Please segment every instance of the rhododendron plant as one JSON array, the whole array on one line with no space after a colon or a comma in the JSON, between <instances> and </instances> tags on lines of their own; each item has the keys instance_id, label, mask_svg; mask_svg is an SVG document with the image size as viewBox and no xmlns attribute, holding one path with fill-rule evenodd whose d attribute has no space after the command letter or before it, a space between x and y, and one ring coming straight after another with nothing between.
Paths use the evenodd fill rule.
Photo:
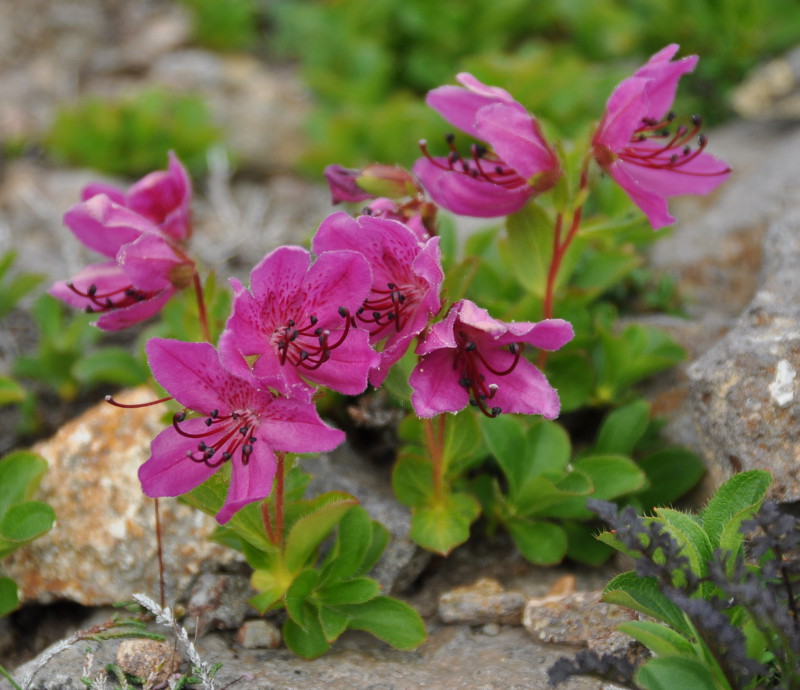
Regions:
<instances>
[{"instance_id":1,"label":"rhododendron plant","mask_svg":"<svg viewBox=\"0 0 800 690\"><path fill-rule=\"evenodd\" d=\"M149 174L134 184L126 191L105 183L92 183L82 190L82 199L86 201L99 194L104 194L116 203L140 214L158 226L162 232L177 241L186 241L190 236L192 231L190 209L192 194L191 180L184 166L173 152L169 152L169 168L165 171L156 171Z\"/></svg>"},{"instance_id":2,"label":"rhododendron plant","mask_svg":"<svg viewBox=\"0 0 800 690\"><path fill-rule=\"evenodd\" d=\"M164 430L153 440L149 459L140 467L139 476L144 493L152 497L181 495L202 483L228 462L231 466L231 481L226 501L216 517L221 524L227 522L236 511L269 495L276 469L275 451L316 452L332 450L344 440L344 433L323 424L307 394L305 398L297 392L290 398L277 396L265 381L245 373L245 369L239 365L235 374L225 367L214 347L206 343L191 343L155 338L147 343L148 360L154 377L186 410L198 413L199 417L189 417L185 412L176 416L171 427Z\"/></svg>"},{"instance_id":3,"label":"rhododendron plant","mask_svg":"<svg viewBox=\"0 0 800 690\"><path fill-rule=\"evenodd\" d=\"M280 379L286 388L313 382L346 394L359 394L366 388L369 371L379 364L379 356L369 345L369 333L352 324L352 319L367 297L372 285L370 266L361 254L348 250L325 252L313 264L309 252L303 248L284 246L267 255L252 271L249 291L238 280L232 280L235 296L231 314L219 344L225 357L228 352L257 357L254 367L257 376Z\"/></svg>"},{"instance_id":4,"label":"rhododendron plant","mask_svg":"<svg viewBox=\"0 0 800 690\"><path fill-rule=\"evenodd\" d=\"M727 179L730 169L724 162L705 152L707 140L702 134L694 141L700 131L701 119L694 115L690 128L682 124L674 128L674 116L670 111L680 78L693 70L698 60L696 55L673 61L679 45L671 44L657 53L631 77L621 82L615 89L608 100L605 113L593 137L592 146L595 160L618 183L645 214L655 230L676 221L668 211L667 198L678 195L709 193Z\"/></svg>"},{"instance_id":5,"label":"rhododendron plant","mask_svg":"<svg viewBox=\"0 0 800 690\"><path fill-rule=\"evenodd\" d=\"M450 211L462 215L480 217L500 217L517 211L536 195L550 189L561 175L560 163L553 149L544 138L538 122L503 89L484 85L469 73L456 75L463 87L445 86L432 90L427 97L427 103L436 110L451 124L469 135L487 143L489 148L473 145L470 157L462 157L455 148L453 136L449 136L450 153L445 157L434 157L428 153L426 141L421 144L425 157L418 160L412 168L434 201Z\"/></svg>"},{"instance_id":6,"label":"rhododendron plant","mask_svg":"<svg viewBox=\"0 0 800 690\"><path fill-rule=\"evenodd\" d=\"M64 222L86 246L112 259L105 262L88 265L70 280L58 282L51 287L50 294L70 305L100 315L96 325L103 330L119 330L144 320L157 313L177 290L191 285L196 274L195 265L169 237L160 231L159 227L143 216L114 202L103 193L75 206L65 214Z\"/></svg>"},{"instance_id":7,"label":"rhododendron plant","mask_svg":"<svg viewBox=\"0 0 800 690\"><path fill-rule=\"evenodd\" d=\"M360 252L367 260L372 270L372 288L367 298L354 314L354 323L369 331L371 344L384 343L380 353L380 364L370 372L370 383L376 387L382 383L391 367L407 350L413 337L419 334L441 307L439 292L444 276L442 272L438 238L432 238L421 243L409 228L397 221L363 216L356 219L344 213L330 215L322 224L313 240L313 249L318 254L326 251L348 249Z\"/></svg>"},{"instance_id":8,"label":"rhododendron plant","mask_svg":"<svg viewBox=\"0 0 800 690\"><path fill-rule=\"evenodd\" d=\"M505 413L537 414L551 419L558 416L560 406L557 393L539 370L522 355L525 343L546 350L557 350L573 338L573 329L569 323L560 319L552 319L536 323L529 322L505 323L490 316L488 312L468 300L462 300L451 307L445 319L435 324L415 351L422 356L409 381L414 390L411 401L419 417L429 417L445 412L456 412L471 404L490 417Z\"/></svg>"}]
</instances>

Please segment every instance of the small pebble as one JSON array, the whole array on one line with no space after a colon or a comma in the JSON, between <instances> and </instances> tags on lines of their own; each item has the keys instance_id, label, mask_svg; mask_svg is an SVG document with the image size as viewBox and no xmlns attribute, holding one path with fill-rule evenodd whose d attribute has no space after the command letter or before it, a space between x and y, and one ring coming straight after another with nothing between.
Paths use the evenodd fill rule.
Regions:
<instances>
[{"instance_id":1,"label":"small pebble","mask_svg":"<svg viewBox=\"0 0 800 690\"><path fill-rule=\"evenodd\" d=\"M277 627L263 619L248 620L240 627L236 634L236 642L242 647L246 649L273 649L278 647L281 642L281 634Z\"/></svg>"},{"instance_id":2,"label":"small pebble","mask_svg":"<svg viewBox=\"0 0 800 690\"><path fill-rule=\"evenodd\" d=\"M490 578L482 578L469 586L456 588L442 595L439 600L438 615L444 623L463 623L469 625L479 625L489 623L503 623L517 625L521 623L526 598L519 592L506 591L497 580Z\"/></svg>"},{"instance_id":3,"label":"small pebble","mask_svg":"<svg viewBox=\"0 0 800 690\"><path fill-rule=\"evenodd\" d=\"M486 623L482 628L482 634L493 637L498 635L500 631L500 626L496 623Z\"/></svg>"},{"instance_id":4,"label":"small pebble","mask_svg":"<svg viewBox=\"0 0 800 690\"><path fill-rule=\"evenodd\" d=\"M182 660L172 642L163 642L147 639L126 639L121 642L117 651L116 660L117 665L126 673L139 678L145 678L155 684L167 682L167 678L179 670Z\"/></svg>"}]
</instances>

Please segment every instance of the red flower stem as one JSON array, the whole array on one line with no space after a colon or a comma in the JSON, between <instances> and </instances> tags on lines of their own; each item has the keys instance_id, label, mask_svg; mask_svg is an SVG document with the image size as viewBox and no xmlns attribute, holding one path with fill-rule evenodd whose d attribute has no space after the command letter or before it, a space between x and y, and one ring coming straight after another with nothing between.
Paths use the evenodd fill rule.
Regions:
<instances>
[{"instance_id":1,"label":"red flower stem","mask_svg":"<svg viewBox=\"0 0 800 690\"><path fill-rule=\"evenodd\" d=\"M160 604L162 609L166 609L165 592L165 575L163 553L163 548L161 526L159 504L158 498L154 498L155 517L157 552L159 571L160 597Z\"/></svg>"},{"instance_id":2,"label":"red flower stem","mask_svg":"<svg viewBox=\"0 0 800 690\"><path fill-rule=\"evenodd\" d=\"M269 512L269 500L264 500L261 505L262 518L266 532L270 541L277 546L277 542L272 528L271 523Z\"/></svg>"},{"instance_id":3,"label":"red flower stem","mask_svg":"<svg viewBox=\"0 0 800 690\"><path fill-rule=\"evenodd\" d=\"M207 313L202 286L198 272L195 270L193 277L193 281L198 304L199 318L203 336L206 342L212 343L209 329Z\"/></svg>"},{"instance_id":4,"label":"red flower stem","mask_svg":"<svg viewBox=\"0 0 800 690\"><path fill-rule=\"evenodd\" d=\"M426 441L433 466L433 474L434 494L437 499L441 499L443 495L444 461L443 454L445 423L445 414L440 414L437 419L437 429L434 429L431 419L427 418L423 419Z\"/></svg>"}]
</instances>

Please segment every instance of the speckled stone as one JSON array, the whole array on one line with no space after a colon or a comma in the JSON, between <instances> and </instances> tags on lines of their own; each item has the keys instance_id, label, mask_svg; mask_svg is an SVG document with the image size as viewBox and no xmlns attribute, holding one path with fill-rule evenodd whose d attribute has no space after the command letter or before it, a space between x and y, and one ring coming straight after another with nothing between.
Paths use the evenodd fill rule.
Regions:
<instances>
[{"instance_id":1,"label":"speckled stone","mask_svg":"<svg viewBox=\"0 0 800 690\"><path fill-rule=\"evenodd\" d=\"M126 639L121 642L117 650L116 659L118 666L126 673L139 678L145 678L156 684L165 682L168 677L179 670L182 660L174 645L168 641L162 642L146 639Z\"/></svg>"},{"instance_id":2,"label":"speckled stone","mask_svg":"<svg viewBox=\"0 0 800 690\"><path fill-rule=\"evenodd\" d=\"M134 592L155 594L159 591L153 501L143 495L137 475L139 466L149 457L150 440L165 427L161 419L165 409L161 406L122 410L102 401L60 429L53 437L32 447L50 464L35 498L53 506L58 520L52 531L10 555L3 563L7 574L19 584L23 601L49 602L64 598L86 605L103 605L129 600ZM205 562L226 563L237 557L232 550L207 541L216 524L212 518L169 498L160 500L168 602L183 592ZM153 400L157 396L145 387L119 394L118 400L129 403Z\"/></svg>"},{"instance_id":3,"label":"speckled stone","mask_svg":"<svg viewBox=\"0 0 800 690\"><path fill-rule=\"evenodd\" d=\"M280 630L270 622L263 619L246 620L237 632L235 639L237 644L246 649L274 649L280 646L282 638Z\"/></svg>"},{"instance_id":4,"label":"speckled stone","mask_svg":"<svg viewBox=\"0 0 800 690\"><path fill-rule=\"evenodd\" d=\"M494 623L521 624L522 614L527 598L519 592L506 591L498 581L492 578L481 578L469 586L456 588L441 595L438 607L438 615L444 623L462 623L470 625L478 625Z\"/></svg>"}]
</instances>

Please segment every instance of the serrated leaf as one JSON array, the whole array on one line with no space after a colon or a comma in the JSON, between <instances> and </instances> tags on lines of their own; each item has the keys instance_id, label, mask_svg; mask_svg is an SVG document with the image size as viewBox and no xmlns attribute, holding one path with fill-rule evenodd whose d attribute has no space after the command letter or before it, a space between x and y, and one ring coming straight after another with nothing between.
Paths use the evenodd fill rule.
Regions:
<instances>
[{"instance_id":1,"label":"serrated leaf","mask_svg":"<svg viewBox=\"0 0 800 690\"><path fill-rule=\"evenodd\" d=\"M557 524L540 520L532 520L516 517L512 517L504 523L506 528L520 551L526 559L537 565L553 565L561 562L566 554L568 544L566 532Z\"/></svg>"},{"instance_id":2,"label":"serrated leaf","mask_svg":"<svg viewBox=\"0 0 800 690\"><path fill-rule=\"evenodd\" d=\"M339 611L351 617L347 628L366 631L397 649L410 650L415 648L425 641L426 633L424 624L418 613L410 606L394 598L380 596L362 604L339 607Z\"/></svg>"},{"instance_id":3,"label":"serrated leaf","mask_svg":"<svg viewBox=\"0 0 800 690\"><path fill-rule=\"evenodd\" d=\"M692 643L675 630L664 625L650 621L631 621L616 625L615 629L628 635L641 643L649 649L657 656L661 657L668 656L685 656L694 657L696 653Z\"/></svg>"},{"instance_id":4,"label":"serrated leaf","mask_svg":"<svg viewBox=\"0 0 800 690\"><path fill-rule=\"evenodd\" d=\"M317 546L322 542L350 508L357 503L356 499L345 494L331 493L318 498L324 499L314 511L297 520L289 531L286 538L284 554L286 567L291 572L296 572L304 566Z\"/></svg>"},{"instance_id":5,"label":"serrated leaf","mask_svg":"<svg viewBox=\"0 0 800 690\"><path fill-rule=\"evenodd\" d=\"M455 494L443 497L438 503L413 510L409 535L412 540L425 549L446 555L454 548L468 539L471 524L479 515L480 507L476 499L469 494Z\"/></svg>"},{"instance_id":6,"label":"serrated leaf","mask_svg":"<svg viewBox=\"0 0 800 690\"><path fill-rule=\"evenodd\" d=\"M686 620L682 610L663 595L657 581L651 577L639 577L634 572L630 571L616 576L606 585L602 597L602 601L627 607L663 622L687 637L692 635L691 627Z\"/></svg>"},{"instance_id":7,"label":"serrated leaf","mask_svg":"<svg viewBox=\"0 0 800 690\"><path fill-rule=\"evenodd\" d=\"M595 454L611 454L627 456L631 455L635 446L646 430L649 422L649 404L643 400L636 400L621 407L609 413L605 418L600 428L594 450Z\"/></svg>"},{"instance_id":8,"label":"serrated leaf","mask_svg":"<svg viewBox=\"0 0 800 690\"><path fill-rule=\"evenodd\" d=\"M18 587L15 581L6 577L0 577L0 618L15 610L20 604Z\"/></svg>"},{"instance_id":9,"label":"serrated leaf","mask_svg":"<svg viewBox=\"0 0 800 690\"><path fill-rule=\"evenodd\" d=\"M763 501L771 481L770 473L759 470L752 470L734 475L718 489L702 512L703 526L713 548L720 546L721 538L724 530L730 521L741 516L744 510L757 509Z\"/></svg>"},{"instance_id":10,"label":"serrated leaf","mask_svg":"<svg viewBox=\"0 0 800 690\"><path fill-rule=\"evenodd\" d=\"M680 656L670 656L651 659L643 665L635 675L636 683L650 690L720 690L728 686L719 682L715 679L713 670L699 659Z\"/></svg>"},{"instance_id":11,"label":"serrated leaf","mask_svg":"<svg viewBox=\"0 0 800 690\"><path fill-rule=\"evenodd\" d=\"M713 549L707 535L697 520L692 516L673 509L663 508L656 508L656 513L665 531L671 535L681 549L681 553L688 558L692 571L700 577L705 577L707 573L707 565L713 554Z\"/></svg>"}]
</instances>

